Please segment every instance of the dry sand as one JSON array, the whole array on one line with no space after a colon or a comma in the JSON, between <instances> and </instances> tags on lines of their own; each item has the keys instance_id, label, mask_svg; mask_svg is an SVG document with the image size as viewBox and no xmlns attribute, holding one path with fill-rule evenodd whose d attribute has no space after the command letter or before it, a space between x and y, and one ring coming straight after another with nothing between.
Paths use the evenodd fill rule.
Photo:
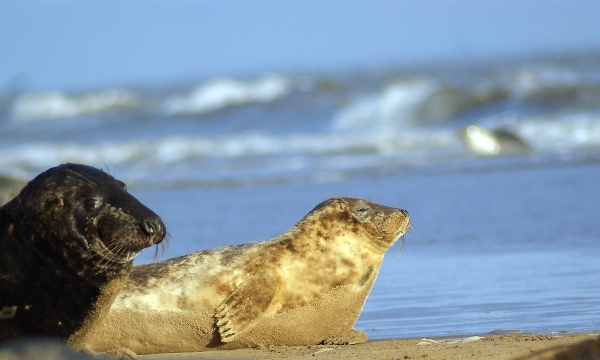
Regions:
<instances>
[{"instance_id":1,"label":"dry sand","mask_svg":"<svg viewBox=\"0 0 600 360\"><path fill-rule=\"evenodd\" d=\"M196 353L166 354L139 356L139 359L238 359L305 359L309 358L320 359L422 359L430 360L445 359L457 360L462 359L512 359L530 354L544 349L581 342L587 340L599 338L597 333L583 333L581 334L546 335L519 334L489 335L478 337L422 339L403 339L379 341L374 341L358 345L328 346L324 345L310 346L296 346L292 347L280 346L269 347L262 349L219 350Z\"/></svg>"}]
</instances>

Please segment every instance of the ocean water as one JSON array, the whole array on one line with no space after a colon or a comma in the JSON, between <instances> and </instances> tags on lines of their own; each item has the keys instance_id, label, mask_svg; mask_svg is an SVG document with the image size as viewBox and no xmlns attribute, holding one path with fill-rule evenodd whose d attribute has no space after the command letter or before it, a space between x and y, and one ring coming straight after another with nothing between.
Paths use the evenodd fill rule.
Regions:
<instances>
[{"instance_id":1,"label":"ocean water","mask_svg":"<svg viewBox=\"0 0 600 360\"><path fill-rule=\"evenodd\" d=\"M352 72L319 74L273 73L244 78L210 78L188 83L97 89L78 94L58 90L39 93L4 92L0 100L0 173L29 178L50 167L65 162L84 163L102 168L128 184L129 191L163 217L171 238L165 250L146 249L136 260L138 264L169 258L198 250L272 238L288 229L318 203L332 196L357 196L410 211L412 227L401 248L398 244L388 251L378 278L356 326L372 339L477 334L500 330L543 332L600 331L600 223L597 219L600 188L600 55L589 54L471 66L441 66L429 68L368 69ZM486 131L508 133L521 144L517 152L502 152L504 143L483 143L476 153L461 135L470 125Z\"/></svg>"}]
</instances>

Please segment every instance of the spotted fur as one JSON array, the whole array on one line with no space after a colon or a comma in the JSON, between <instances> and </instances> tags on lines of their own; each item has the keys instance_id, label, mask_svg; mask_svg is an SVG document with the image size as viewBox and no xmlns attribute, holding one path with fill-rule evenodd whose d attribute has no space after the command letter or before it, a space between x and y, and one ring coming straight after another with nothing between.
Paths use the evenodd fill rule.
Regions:
<instances>
[{"instance_id":1,"label":"spotted fur","mask_svg":"<svg viewBox=\"0 0 600 360\"><path fill-rule=\"evenodd\" d=\"M336 337L337 342L366 342L366 334L352 329L380 268L384 253L410 227L407 211L382 206L368 201L352 198L334 198L321 203L288 231L272 240L197 252L162 262L134 267L131 277L113 305L106 319L92 337L89 344L95 351L125 347L141 354L149 353L199 351L216 348L230 349L249 346L317 344Z\"/></svg>"}]
</instances>

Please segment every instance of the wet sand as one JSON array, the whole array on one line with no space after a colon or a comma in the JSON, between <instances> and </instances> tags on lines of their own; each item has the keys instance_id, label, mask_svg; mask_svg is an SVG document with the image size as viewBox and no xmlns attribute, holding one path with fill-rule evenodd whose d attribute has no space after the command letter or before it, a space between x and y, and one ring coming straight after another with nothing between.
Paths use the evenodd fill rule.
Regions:
<instances>
[{"instance_id":1,"label":"wet sand","mask_svg":"<svg viewBox=\"0 0 600 360\"><path fill-rule=\"evenodd\" d=\"M139 356L140 359L265 359L304 359L308 358L333 359L425 359L429 360L446 359L458 360L463 359L513 359L533 354L539 351L559 346L574 344L584 341L598 338L598 333L583 333L579 334L551 335L516 334L492 335L473 337L422 339L400 339L369 342L365 344L353 345L329 346L325 345L288 347L284 346L276 346L257 349L220 350L197 353L165 354Z\"/></svg>"}]
</instances>

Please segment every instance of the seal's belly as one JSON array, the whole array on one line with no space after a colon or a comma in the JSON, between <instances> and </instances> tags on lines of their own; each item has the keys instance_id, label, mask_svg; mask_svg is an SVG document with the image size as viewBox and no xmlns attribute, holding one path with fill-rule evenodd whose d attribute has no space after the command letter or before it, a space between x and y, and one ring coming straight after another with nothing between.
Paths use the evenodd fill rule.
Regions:
<instances>
[{"instance_id":1,"label":"seal's belly","mask_svg":"<svg viewBox=\"0 0 600 360\"><path fill-rule=\"evenodd\" d=\"M121 348L127 348L138 354L173 352L188 352L206 350L208 345L215 336L214 319L211 314L201 312L181 311L140 311L129 309L117 309L111 311L97 328L86 344L94 351L106 351Z\"/></svg>"},{"instance_id":2,"label":"seal's belly","mask_svg":"<svg viewBox=\"0 0 600 360\"><path fill-rule=\"evenodd\" d=\"M317 344L327 339L351 330L361 310L367 293L357 294L356 286L340 286L300 308L262 316L253 328L232 342L224 344L220 339L214 316L206 312L181 310L175 311L141 311L129 309L112 309L106 318L92 335L87 345L94 351L104 351L125 347L139 354L205 351L215 349L231 349L269 345L284 345L288 346L312 344Z\"/></svg>"}]
</instances>

